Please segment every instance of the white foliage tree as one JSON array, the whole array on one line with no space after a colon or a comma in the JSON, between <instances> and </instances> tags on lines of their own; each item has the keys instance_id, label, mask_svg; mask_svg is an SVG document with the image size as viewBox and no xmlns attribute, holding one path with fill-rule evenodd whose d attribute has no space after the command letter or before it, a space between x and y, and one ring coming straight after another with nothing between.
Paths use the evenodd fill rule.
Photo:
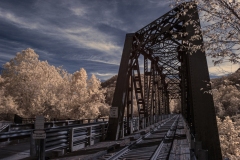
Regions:
<instances>
[{"instance_id":1,"label":"white foliage tree","mask_svg":"<svg viewBox=\"0 0 240 160\"><path fill-rule=\"evenodd\" d=\"M40 61L38 58L40 57L31 49L27 49L18 54L12 59L4 65L4 70L2 76L5 79L4 86L6 89L6 95L12 96L15 100L20 109L22 109L23 113L26 117L31 117L38 114L43 114L47 116L49 114L54 117L60 117L63 107L64 103L62 103L63 99L58 98L63 97L64 91L61 87L65 86L67 84L67 80L66 76L70 76L63 70L50 65L49 65L47 61ZM65 77L62 76L65 75ZM66 114L66 112L63 113Z\"/></svg>"},{"instance_id":2,"label":"white foliage tree","mask_svg":"<svg viewBox=\"0 0 240 160\"><path fill-rule=\"evenodd\" d=\"M240 109L240 93L236 86L230 85L220 85L220 88L218 89L214 89L212 90L214 101L214 103L217 115L221 117L226 116L232 116L237 114L237 113Z\"/></svg>"},{"instance_id":3,"label":"white foliage tree","mask_svg":"<svg viewBox=\"0 0 240 160\"><path fill-rule=\"evenodd\" d=\"M71 104L70 102L71 109L71 113L74 119L79 119L82 117L86 118L86 115L88 111L86 109L85 110L88 97L87 90L87 75L86 71L82 68L80 70L73 73L72 77L70 91L71 89Z\"/></svg>"},{"instance_id":4,"label":"white foliage tree","mask_svg":"<svg viewBox=\"0 0 240 160\"><path fill-rule=\"evenodd\" d=\"M171 114L172 113L177 113L181 112L181 100L179 99L171 99L169 105Z\"/></svg>"},{"instance_id":5,"label":"white foliage tree","mask_svg":"<svg viewBox=\"0 0 240 160\"><path fill-rule=\"evenodd\" d=\"M40 61L38 55L31 49L29 48L19 53L12 59L4 65L4 70L0 79L0 106L1 112L10 113L8 112L15 113L28 117L33 117L40 114L45 116L48 118L70 118L75 119L92 118L96 118L100 115L106 114L109 107L105 103L105 95L104 97L105 90L101 89L101 82L93 75L88 81L87 73L83 68L70 75L66 70L65 70L60 67L49 65L47 61Z\"/></svg>"},{"instance_id":6,"label":"white foliage tree","mask_svg":"<svg viewBox=\"0 0 240 160\"><path fill-rule=\"evenodd\" d=\"M213 58L214 65L226 62L239 63L240 55L239 56L240 42L240 2L237 0L172 0L171 6L176 6L184 2L191 2L190 5L198 4L197 5L200 17L200 21L202 25L202 32L196 31L196 35L202 34L204 38L204 48L207 52L207 55ZM191 22L194 23L194 21Z\"/></svg>"},{"instance_id":7,"label":"white foliage tree","mask_svg":"<svg viewBox=\"0 0 240 160\"><path fill-rule=\"evenodd\" d=\"M232 160L238 160L240 156L240 140L239 133L240 135L240 130L236 129L238 128L234 126L234 123L228 115L224 120L221 120L221 119L217 117L217 123L219 132L219 136L223 158L229 158Z\"/></svg>"},{"instance_id":8,"label":"white foliage tree","mask_svg":"<svg viewBox=\"0 0 240 160\"><path fill-rule=\"evenodd\" d=\"M15 103L15 99L11 96L9 95L5 95L5 88L3 84L4 84L4 80L0 75L0 114L6 114L4 115L10 114L8 113L14 114L18 113L19 115L23 114L20 112L22 111L18 109L18 105Z\"/></svg>"},{"instance_id":9,"label":"white foliage tree","mask_svg":"<svg viewBox=\"0 0 240 160\"><path fill-rule=\"evenodd\" d=\"M94 73L88 81L88 91L90 99L89 104L89 108L87 108L91 110L92 111L88 113L94 113L94 114L87 116L90 117L103 116L107 116L109 113L109 107L105 102L105 94L106 90L104 89L102 89L100 80L95 77Z\"/></svg>"}]
</instances>

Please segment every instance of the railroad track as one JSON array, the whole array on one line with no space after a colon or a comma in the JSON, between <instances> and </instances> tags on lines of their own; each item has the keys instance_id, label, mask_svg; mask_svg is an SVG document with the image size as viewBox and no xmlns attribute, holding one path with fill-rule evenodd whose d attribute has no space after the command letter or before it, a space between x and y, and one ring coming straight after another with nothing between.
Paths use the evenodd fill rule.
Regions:
<instances>
[{"instance_id":1,"label":"railroad track","mask_svg":"<svg viewBox=\"0 0 240 160\"><path fill-rule=\"evenodd\" d=\"M177 127L179 119L179 115L176 115L155 128L155 129L141 137L129 145L125 147L119 151L114 153L109 153L99 158L99 160L137 160L135 159L142 160L157 160L155 159L164 160L169 158L169 157L174 137Z\"/></svg>"}]
</instances>

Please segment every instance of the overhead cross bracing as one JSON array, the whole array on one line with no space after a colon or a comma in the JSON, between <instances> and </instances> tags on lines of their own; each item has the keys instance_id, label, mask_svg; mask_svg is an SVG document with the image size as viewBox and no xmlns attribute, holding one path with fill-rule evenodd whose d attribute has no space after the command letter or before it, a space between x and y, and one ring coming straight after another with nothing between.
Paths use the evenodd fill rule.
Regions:
<instances>
[{"instance_id":1,"label":"overhead cross bracing","mask_svg":"<svg viewBox=\"0 0 240 160\"><path fill-rule=\"evenodd\" d=\"M178 54L176 51L177 47L182 43L177 39L173 38L174 33L182 31L182 27L178 26L184 22L175 17L177 13L174 9L163 16L148 25L135 33L135 39L133 42L133 50L141 53L145 56L150 60L153 59L157 60L154 65L159 66L161 71L160 74L163 75L161 79L166 79L167 83L166 83L170 98L179 98L180 89L179 84L180 84L179 73L179 69L180 63L178 59ZM181 30L177 30L174 28L181 28ZM135 44L137 46L134 48Z\"/></svg>"},{"instance_id":2,"label":"overhead cross bracing","mask_svg":"<svg viewBox=\"0 0 240 160\"><path fill-rule=\"evenodd\" d=\"M136 102L139 119L139 128L144 128L158 121L161 114L170 114L169 105L170 100L178 98L181 99L181 112L191 129L191 134L196 135L198 141L202 142L203 147L211 152L211 157L215 159L220 159L221 153L212 95L204 93L201 89L210 90L205 83L210 81L204 49L202 51L203 40L201 35L199 17L198 18L197 6L192 2L188 2L180 5L141 29L135 33L127 34L126 37L115 91L111 109L111 113L116 113L110 116L108 134L108 139L118 139L120 134L131 134L131 121L133 118L133 108ZM124 114L127 118L127 133L122 133L124 124L123 120ZM141 71L140 63L143 58L143 74Z\"/></svg>"}]
</instances>

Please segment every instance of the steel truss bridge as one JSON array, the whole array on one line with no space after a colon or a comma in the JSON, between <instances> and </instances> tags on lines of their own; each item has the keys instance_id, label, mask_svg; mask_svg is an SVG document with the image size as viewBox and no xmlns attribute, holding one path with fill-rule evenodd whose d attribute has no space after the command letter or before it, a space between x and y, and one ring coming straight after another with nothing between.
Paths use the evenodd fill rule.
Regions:
<instances>
[{"instance_id":1,"label":"steel truss bridge","mask_svg":"<svg viewBox=\"0 0 240 160\"><path fill-rule=\"evenodd\" d=\"M127 134L132 134L131 122L133 119L133 108L135 103L140 118L139 123L139 127L143 129L159 121L159 116L163 114L170 114L169 101L177 98L181 99L181 113L190 128L190 134L194 137L196 142L201 142L203 149L207 150L209 159L222 159L218 132L212 94L207 93L211 88L207 63L204 49L202 51L203 41L200 29L200 23L196 5L192 5L192 3L183 3L141 29L134 33L127 34L125 40L114 96L111 109L107 138L110 140L118 140L122 135L122 130L124 126L123 120L124 114L127 118Z\"/></svg>"},{"instance_id":2,"label":"steel truss bridge","mask_svg":"<svg viewBox=\"0 0 240 160\"><path fill-rule=\"evenodd\" d=\"M54 152L61 155L58 159L84 159L115 160L119 159L132 160L138 159L151 160L163 159L220 160L222 159L216 118L212 95L208 93L211 89L210 81L205 53L202 49L203 42L200 29L200 24L196 5L194 5L189 2L180 5L141 29L135 33L127 34L126 37L114 95L112 105L110 112L109 120L99 119L93 120L80 120L74 121L70 120L55 122L45 122L43 131L45 134L46 138L34 138L33 134L36 130L33 124L3 124L0 129L0 143L8 141L17 140L17 144L8 146L0 147L0 158L20 159L25 158L45 159L45 157L49 157ZM170 114L169 102L174 99L181 99L181 114ZM18 142L26 138L29 140L25 145ZM138 116L134 115L134 110L137 110ZM26 154L11 155L18 152ZM69 153L64 155L65 151Z\"/></svg>"}]
</instances>

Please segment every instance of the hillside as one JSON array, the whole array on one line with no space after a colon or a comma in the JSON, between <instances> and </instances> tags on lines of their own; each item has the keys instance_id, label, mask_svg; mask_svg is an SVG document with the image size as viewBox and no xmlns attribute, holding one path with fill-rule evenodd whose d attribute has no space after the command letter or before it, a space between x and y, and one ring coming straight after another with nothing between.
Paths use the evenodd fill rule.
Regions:
<instances>
[{"instance_id":1,"label":"hillside","mask_svg":"<svg viewBox=\"0 0 240 160\"><path fill-rule=\"evenodd\" d=\"M114 76L107 80L101 83L101 85L103 88L110 87L115 87L117 79L117 75Z\"/></svg>"},{"instance_id":2,"label":"hillside","mask_svg":"<svg viewBox=\"0 0 240 160\"><path fill-rule=\"evenodd\" d=\"M106 94L105 92L106 99L106 103L110 105L111 107L113 96L114 93L117 80L117 77L119 76L116 75L112 77L104 82L101 83L102 88L106 89ZM143 78L144 78L142 74L141 76L142 86L143 84ZM135 97L134 98L135 100Z\"/></svg>"},{"instance_id":3,"label":"hillside","mask_svg":"<svg viewBox=\"0 0 240 160\"><path fill-rule=\"evenodd\" d=\"M221 77L219 78L211 79L212 84L213 82L212 87L212 89L220 89L218 88L222 85L231 85L236 86L239 90L240 88L239 89L240 82L240 68L235 72L226 76Z\"/></svg>"},{"instance_id":4,"label":"hillside","mask_svg":"<svg viewBox=\"0 0 240 160\"><path fill-rule=\"evenodd\" d=\"M101 83L102 88L105 89L106 89L106 93L105 94L106 100L105 102L111 106L112 102L113 96L115 89L117 79L117 75L113 76L113 77L109 79L104 82Z\"/></svg>"},{"instance_id":5,"label":"hillside","mask_svg":"<svg viewBox=\"0 0 240 160\"><path fill-rule=\"evenodd\" d=\"M211 79L214 102L216 110L216 114L220 117L229 116L236 116L240 111L240 67L237 71L231 74L218 78ZM117 79L117 75L116 75L101 84L104 89L106 89L106 94L105 92L106 99L106 103L107 103L111 106L113 96L116 84Z\"/></svg>"}]
</instances>

